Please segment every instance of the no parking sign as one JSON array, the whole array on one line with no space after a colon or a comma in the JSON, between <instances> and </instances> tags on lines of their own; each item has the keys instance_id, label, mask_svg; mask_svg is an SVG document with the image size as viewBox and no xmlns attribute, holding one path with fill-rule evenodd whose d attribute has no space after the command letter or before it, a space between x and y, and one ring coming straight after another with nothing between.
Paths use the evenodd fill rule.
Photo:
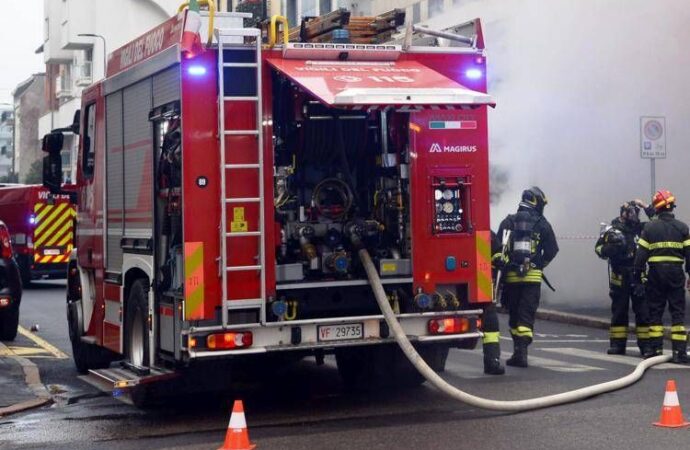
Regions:
<instances>
[{"instance_id":1,"label":"no parking sign","mask_svg":"<svg viewBox=\"0 0 690 450\"><path fill-rule=\"evenodd\" d=\"M666 158L666 140L665 117L641 117L640 122L641 154L641 158L646 159L651 159Z\"/></svg>"}]
</instances>

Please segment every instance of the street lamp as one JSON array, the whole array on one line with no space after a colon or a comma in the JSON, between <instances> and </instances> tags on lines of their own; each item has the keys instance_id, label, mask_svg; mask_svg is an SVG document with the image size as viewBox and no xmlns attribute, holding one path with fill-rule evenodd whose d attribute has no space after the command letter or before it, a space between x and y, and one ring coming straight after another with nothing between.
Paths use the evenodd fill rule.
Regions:
<instances>
[{"instance_id":1,"label":"street lamp","mask_svg":"<svg viewBox=\"0 0 690 450\"><path fill-rule=\"evenodd\" d=\"M98 34L90 33L81 33L77 36L84 37L92 37L99 38L102 40L103 44L103 51L104 71L103 78L106 78L107 72L107 59L106 44L106 40L104 36Z\"/></svg>"}]
</instances>

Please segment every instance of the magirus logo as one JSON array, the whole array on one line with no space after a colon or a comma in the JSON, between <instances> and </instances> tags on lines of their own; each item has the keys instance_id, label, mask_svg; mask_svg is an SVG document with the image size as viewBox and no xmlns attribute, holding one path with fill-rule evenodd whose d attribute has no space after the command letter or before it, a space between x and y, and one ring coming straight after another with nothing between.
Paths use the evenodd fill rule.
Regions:
<instances>
[{"instance_id":1,"label":"magirus logo","mask_svg":"<svg viewBox=\"0 0 690 450\"><path fill-rule=\"evenodd\" d=\"M429 153L475 153L478 149L476 145L446 145L442 146L438 143L432 143L429 150Z\"/></svg>"}]
</instances>

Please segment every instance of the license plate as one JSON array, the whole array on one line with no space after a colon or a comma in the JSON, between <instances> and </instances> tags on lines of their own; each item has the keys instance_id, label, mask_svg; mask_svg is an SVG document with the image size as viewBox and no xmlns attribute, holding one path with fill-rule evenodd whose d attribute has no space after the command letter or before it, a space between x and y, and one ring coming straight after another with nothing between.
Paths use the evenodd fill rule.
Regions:
<instances>
[{"instance_id":1,"label":"license plate","mask_svg":"<svg viewBox=\"0 0 690 450\"><path fill-rule=\"evenodd\" d=\"M61 251L58 249L45 249L44 248L43 253L45 256L54 256L61 255Z\"/></svg>"},{"instance_id":2,"label":"license plate","mask_svg":"<svg viewBox=\"0 0 690 450\"><path fill-rule=\"evenodd\" d=\"M357 339L363 339L363 323L356 323L354 324L324 325L317 327L318 341L322 342L329 341L333 341Z\"/></svg>"}]
</instances>

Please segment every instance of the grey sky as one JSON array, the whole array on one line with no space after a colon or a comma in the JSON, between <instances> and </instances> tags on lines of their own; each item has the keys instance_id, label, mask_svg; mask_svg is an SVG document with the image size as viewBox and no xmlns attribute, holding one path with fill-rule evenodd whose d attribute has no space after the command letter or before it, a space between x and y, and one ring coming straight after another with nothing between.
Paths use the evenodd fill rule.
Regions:
<instances>
[{"instance_id":1,"label":"grey sky","mask_svg":"<svg viewBox=\"0 0 690 450\"><path fill-rule=\"evenodd\" d=\"M45 71L42 56L33 53L42 43L43 0L0 0L0 103L12 103L11 92L19 83L28 78L31 74Z\"/></svg>"}]
</instances>

